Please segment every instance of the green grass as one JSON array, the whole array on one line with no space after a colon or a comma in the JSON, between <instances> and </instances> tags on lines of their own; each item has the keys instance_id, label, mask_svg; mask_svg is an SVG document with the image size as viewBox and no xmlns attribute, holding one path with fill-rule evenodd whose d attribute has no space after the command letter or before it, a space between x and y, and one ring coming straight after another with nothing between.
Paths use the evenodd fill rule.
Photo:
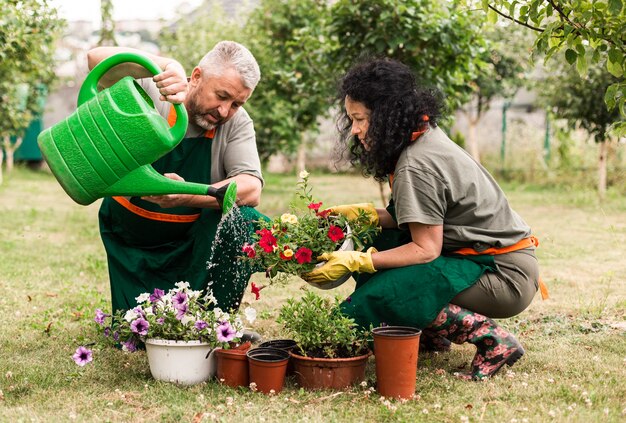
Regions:
<instances>
[{"instance_id":1,"label":"green grass","mask_svg":"<svg viewBox=\"0 0 626 423\"><path fill-rule=\"evenodd\" d=\"M417 401L384 401L369 389L374 379L373 362L368 363L368 387L357 387L337 393L300 391L290 382L282 393L271 398L245 389L235 390L212 383L183 388L151 379L145 353L127 354L114 349L94 346L94 362L81 369L70 359L76 347L97 340L92 321L94 309L110 307L106 262L97 227L97 204L85 207L74 204L49 174L18 168L0 186L0 381L0 421L200 421L392 421L459 422L463 421L514 422L617 422L626 420L626 262L623 258L626 244L626 198L610 192L605 202L599 203L593 192L510 184L503 186L515 209L527 220L542 243L538 251L543 277L550 289L551 298L544 302L538 297L526 311L514 318L502 320L502 325L516 333L528 352L518 364L490 381L478 383L458 381L452 373L466 367L474 352L470 346L455 346L449 354L421 355L417 379ZM316 197L327 205L366 201L382 202L377 184L359 176L313 174L310 180ZM282 336L275 322L280 304L290 297L302 295L308 284L295 279L287 285L266 287L259 302L248 292L244 299L258 310L261 317L254 328L268 339ZM296 176L268 175L261 211L270 215L284 212L292 198ZM350 285L324 295L349 294ZM258 283L266 283L262 274L253 276Z\"/></svg>"}]
</instances>

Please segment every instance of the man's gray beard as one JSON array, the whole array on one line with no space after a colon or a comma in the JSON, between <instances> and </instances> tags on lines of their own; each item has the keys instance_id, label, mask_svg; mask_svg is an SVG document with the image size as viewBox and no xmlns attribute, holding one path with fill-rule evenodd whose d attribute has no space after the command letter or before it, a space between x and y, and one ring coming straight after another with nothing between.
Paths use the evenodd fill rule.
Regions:
<instances>
[{"instance_id":1,"label":"man's gray beard","mask_svg":"<svg viewBox=\"0 0 626 423\"><path fill-rule=\"evenodd\" d=\"M194 119L195 124L202 128L202 129L209 130L213 130L217 125L209 123L207 120L198 115L195 115L193 121Z\"/></svg>"}]
</instances>

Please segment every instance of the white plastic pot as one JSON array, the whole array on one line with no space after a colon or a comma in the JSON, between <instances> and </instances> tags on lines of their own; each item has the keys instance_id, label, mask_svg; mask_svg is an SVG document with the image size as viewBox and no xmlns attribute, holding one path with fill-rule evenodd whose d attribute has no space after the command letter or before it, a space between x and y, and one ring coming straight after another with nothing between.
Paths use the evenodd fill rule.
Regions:
<instances>
[{"instance_id":1,"label":"white plastic pot","mask_svg":"<svg viewBox=\"0 0 626 423\"><path fill-rule=\"evenodd\" d=\"M212 352L211 346L207 343L203 343L199 341L177 341L158 339L147 339L145 342L147 355L150 369L152 375L155 379L185 385L194 385L209 380L214 370L208 355Z\"/></svg>"}]
</instances>

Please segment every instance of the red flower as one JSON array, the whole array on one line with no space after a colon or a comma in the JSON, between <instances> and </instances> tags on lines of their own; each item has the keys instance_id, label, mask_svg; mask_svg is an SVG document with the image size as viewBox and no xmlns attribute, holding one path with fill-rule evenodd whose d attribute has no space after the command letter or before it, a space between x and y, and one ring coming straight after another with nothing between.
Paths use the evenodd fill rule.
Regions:
<instances>
[{"instance_id":1,"label":"red flower","mask_svg":"<svg viewBox=\"0 0 626 423\"><path fill-rule=\"evenodd\" d=\"M270 230L267 229L263 229L255 232L261 236L261 237L258 243L265 252L269 253L273 252L275 246L277 246L277 241Z\"/></svg>"},{"instance_id":2,"label":"red flower","mask_svg":"<svg viewBox=\"0 0 626 423\"><path fill-rule=\"evenodd\" d=\"M308 205L308 208L314 210L316 212L318 211L322 204L322 202L316 203L313 202Z\"/></svg>"},{"instance_id":3,"label":"red flower","mask_svg":"<svg viewBox=\"0 0 626 423\"><path fill-rule=\"evenodd\" d=\"M247 243L246 242L242 248L242 252L244 252L249 258L253 258L256 256L256 252L254 248L254 245L251 245Z\"/></svg>"},{"instance_id":4,"label":"red flower","mask_svg":"<svg viewBox=\"0 0 626 423\"><path fill-rule=\"evenodd\" d=\"M328 231L328 236L333 242L337 242L345 238L345 236L341 228L337 226L333 225L331 225Z\"/></svg>"},{"instance_id":5,"label":"red flower","mask_svg":"<svg viewBox=\"0 0 626 423\"><path fill-rule=\"evenodd\" d=\"M301 247L296 251L295 256L296 259L299 264L310 263L312 259L312 250L309 249L305 247Z\"/></svg>"},{"instance_id":6,"label":"red flower","mask_svg":"<svg viewBox=\"0 0 626 423\"><path fill-rule=\"evenodd\" d=\"M264 285L258 286L253 282L251 284L251 291L255 296L255 300L259 300L260 298L260 291L267 286Z\"/></svg>"},{"instance_id":7,"label":"red flower","mask_svg":"<svg viewBox=\"0 0 626 423\"><path fill-rule=\"evenodd\" d=\"M315 214L321 218L326 218L331 214L332 210L330 209L327 209L320 211Z\"/></svg>"}]
</instances>

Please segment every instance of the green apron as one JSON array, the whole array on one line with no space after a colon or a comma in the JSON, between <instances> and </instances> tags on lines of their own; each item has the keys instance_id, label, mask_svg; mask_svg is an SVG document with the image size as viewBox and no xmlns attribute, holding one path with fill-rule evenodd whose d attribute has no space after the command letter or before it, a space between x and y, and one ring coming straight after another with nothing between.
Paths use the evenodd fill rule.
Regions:
<instances>
[{"instance_id":1,"label":"green apron","mask_svg":"<svg viewBox=\"0 0 626 423\"><path fill-rule=\"evenodd\" d=\"M107 254L113 311L130 309L136 305L136 297L145 292L152 293L156 287L166 291L179 281L187 281L193 290L203 290L210 284L220 308L227 310L238 308L252 271L238 264L236 257L241 254L241 247L253 232L253 221L263 216L250 207L242 207L236 224L229 224L225 231L244 232L244 239L222 233L220 247L212 253L212 246L222 215L221 210L180 207L163 209L155 204L132 196L130 203L144 211L167 215L163 221L145 217L130 210L112 198L105 198L100 208L99 217L101 237ZM154 163L153 167L160 173L175 172L187 181L210 184L212 138L184 138L175 149ZM210 258L218 264L209 267L206 263ZM200 214L196 221L191 221L191 216ZM177 216L182 216L182 221L173 221Z\"/></svg>"},{"instance_id":2,"label":"green apron","mask_svg":"<svg viewBox=\"0 0 626 423\"><path fill-rule=\"evenodd\" d=\"M495 269L495 263L492 256L440 256L432 262L378 271L373 274L361 274L356 276L357 284L354 292L341 305L342 312L353 318L360 327L366 330L372 326L377 328L380 324L407 326L423 328L433 321L444 306L460 292L474 284L484 272ZM380 251L391 249L412 241L409 230L384 229L372 245ZM392 201L387 209L395 217Z\"/></svg>"}]
</instances>

